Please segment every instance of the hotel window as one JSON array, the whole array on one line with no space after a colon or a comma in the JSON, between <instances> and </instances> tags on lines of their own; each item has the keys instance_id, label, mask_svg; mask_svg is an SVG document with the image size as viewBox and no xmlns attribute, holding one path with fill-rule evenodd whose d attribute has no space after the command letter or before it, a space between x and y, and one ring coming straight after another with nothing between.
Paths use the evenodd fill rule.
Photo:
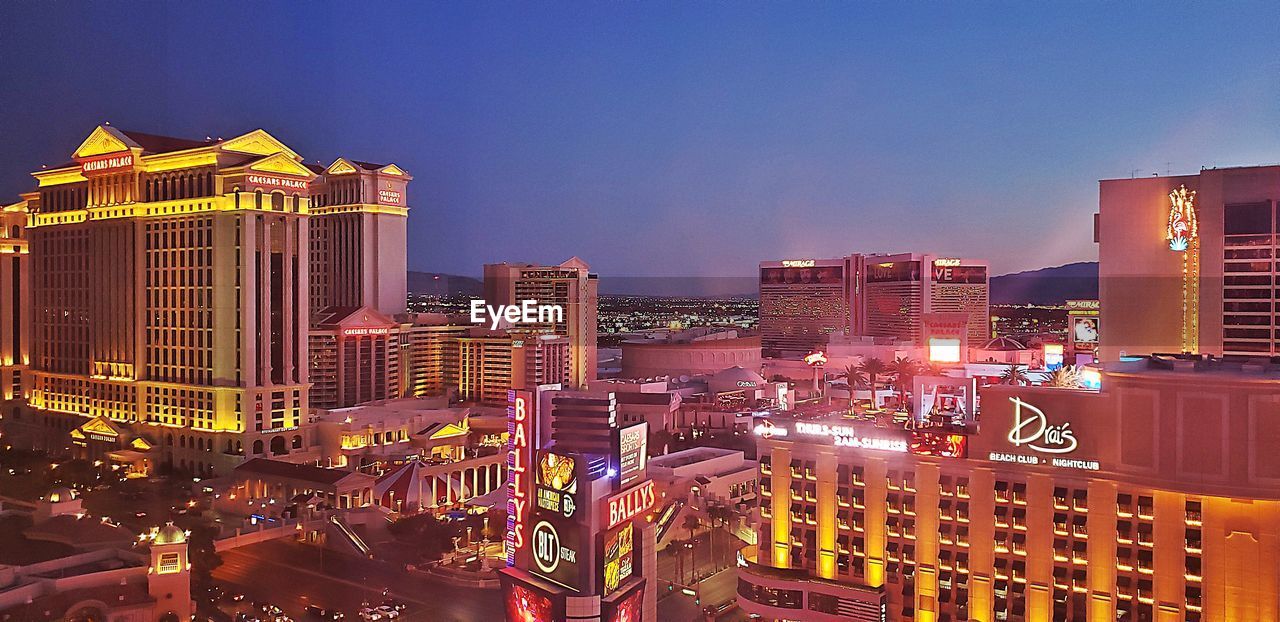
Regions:
<instances>
[{"instance_id":1,"label":"hotel window","mask_svg":"<svg viewBox=\"0 0 1280 622\"><path fill-rule=\"evenodd\" d=\"M864 471L863 466L854 466L850 468L851 480L854 485L861 486L865 484Z\"/></svg>"},{"instance_id":2,"label":"hotel window","mask_svg":"<svg viewBox=\"0 0 1280 622\"><path fill-rule=\"evenodd\" d=\"M1117 496L1117 514L1121 516L1133 516L1133 502L1132 495L1122 493Z\"/></svg>"},{"instance_id":3,"label":"hotel window","mask_svg":"<svg viewBox=\"0 0 1280 622\"><path fill-rule=\"evenodd\" d=\"M887 487L892 490L899 490L899 484L898 477L899 479L898 471L894 470L889 470L886 475Z\"/></svg>"},{"instance_id":4,"label":"hotel window","mask_svg":"<svg viewBox=\"0 0 1280 622\"><path fill-rule=\"evenodd\" d=\"M996 481L995 486L995 500L1001 502L1009 502L1009 486L1008 482L1002 481Z\"/></svg>"},{"instance_id":5,"label":"hotel window","mask_svg":"<svg viewBox=\"0 0 1280 622\"><path fill-rule=\"evenodd\" d=\"M957 496L964 498L969 498L969 481L968 477L960 477L957 481L956 490Z\"/></svg>"},{"instance_id":6,"label":"hotel window","mask_svg":"<svg viewBox=\"0 0 1280 622\"><path fill-rule=\"evenodd\" d=\"M1067 489L1064 487L1055 487L1053 493L1054 503L1054 507L1058 509L1067 509Z\"/></svg>"},{"instance_id":7,"label":"hotel window","mask_svg":"<svg viewBox=\"0 0 1280 622\"><path fill-rule=\"evenodd\" d=\"M1260 202L1245 204L1230 204L1224 206L1224 235L1241 235L1264 234L1273 232L1272 211L1269 202Z\"/></svg>"},{"instance_id":8,"label":"hotel window","mask_svg":"<svg viewBox=\"0 0 1280 622\"><path fill-rule=\"evenodd\" d=\"M1202 535L1200 529L1187 529L1185 537L1185 549L1189 552L1194 552L1199 553L1202 549Z\"/></svg>"},{"instance_id":9,"label":"hotel window","mask_svg":"<svg viewBox=\"0 0 1280 622\"><path fill-rule=\"evenodd\" d=\"M1187 500L1185 504L1185 522L1189 525L1198 525L1202 523L1202 505L1200 501Z\"/></svg>"},{"instance_id":10,"label":"hotel window","mask_svg":"<svg viewBox=\"0 0 1280 622\"><path fill-rule=\"evenodd\" d=\"M1138 542L1140 545L1151 546L1153 543L1153 525L1146 523L1140 523L1138 526Z\"/></svg>"},{"instance_id":11,"label":"hotel window","mask_svg":"<svg viewBox=\"0 0 1280 622\"><path fill-rule=\"evenodd\" d=\"M175 573L180 571L180 554L176 553L165 553L160 555L157 570L157 574L168 574Z\"/></svg>"},{"instance_id":12,"label":"hotel window","mask_svg":"<svg viewBox=\"0 0 1280 622\"><path fill-rule=\"evenodd\" d=\"M1013 486L1013 502L1019 504L1026 504L1026 493L1027 487L1025 483L1015 483Z\"/></svg>"},{"instance_id":13,"label":"hotel window","mask_svg":"<svg viewBox=\"0 0 1280 622\"><path fill-rule=\"evenodd\" d=\"M1088 500L1087 502L1088 491L1086 490L1076 489L1078 490L1073 490L1072 496L1073 508L1077 511L1086 512L1088 508Z\"/></svg>"},{"instance_id":14,"label":"hotel window","mask_svg":"<svg viewBox=\"0 0 1280 622\"><path fill-rule=\"evenodd\" d=\"M1140 518L1147 519L1152 519L1154 502L1152 497L1148 496L1140 496L1138 502L1138 514Z\"/></svg>"}]
</instances>

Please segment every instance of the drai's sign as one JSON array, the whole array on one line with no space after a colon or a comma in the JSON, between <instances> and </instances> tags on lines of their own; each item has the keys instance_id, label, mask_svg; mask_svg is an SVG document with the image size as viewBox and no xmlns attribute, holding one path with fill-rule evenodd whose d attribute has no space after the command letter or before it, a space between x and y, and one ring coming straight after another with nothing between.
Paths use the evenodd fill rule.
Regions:
<instances>
[{"instance_id":1,"label":"drai's sign","mask_svg":"<svg viewBox=\"0 0 1280 622\"><path fill-rule=\"evenodd\" d=\"M1043 411L1017 397L1009 397L1013 407L1013 417L1007 440L1015 448L1032 450L1034 454L991 452L988 457L991 461L1034 465L1047 464L1057 467L1090 470L1098 470L1100 466L1098 461L1064 457L1078 449L1078 442L1070 428L1070 423L1051 424ZM1046 454L1044 457L1036 454Z\"/></svg>"},{"instance_id":2,"label":"drai's sign","mask_svg":"<svg viewBox=\"0 0 1280 622\"><path fill-rule=\"evenodd\" d=\"M564 308L559 304L540 305L537 300L525 299L518 305L489 305L483 300L471 300L470 317L472 323L479 324L488 323L491 329L496 330L501 322L505 321L511 324L522 323L526 324L537 323L558 323L564 321Z\"/></svg>"},{"instance_id":3,"label":"drai's sign","mask_svg":"<svg viewBox=\"0 0 1280 622\"><path fill-rule=\"evenodd\" d=\"M1070 422L1059 425L1050 425L1046 416L1040 409L1016 397L1009 397L1010 401L1014 404L1013 424L1007 437L1010 443L1016 447L1026 446L1034 451L1051 454L1066 454L1075 450L1078 444L1070 428Z\"/></svg>"}]
</instances>

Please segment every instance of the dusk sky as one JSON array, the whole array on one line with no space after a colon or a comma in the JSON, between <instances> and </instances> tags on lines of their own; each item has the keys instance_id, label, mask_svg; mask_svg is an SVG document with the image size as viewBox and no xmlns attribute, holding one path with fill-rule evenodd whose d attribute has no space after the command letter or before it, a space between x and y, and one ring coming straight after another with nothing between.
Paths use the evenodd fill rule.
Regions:
<instances>
[{"instance_id":1,"label":"dusk sky","mask_svg":"<svg viewBox=\"0 0 1280 622\"><path fill-rule=\"evenodd\" d=\"M964 3L710 2L492 3L315 3L310 10L267 2L0 3L5 32L0 70L0 202L34 187L29 171L64 162L95 125L106 120L124 129L194 138L234 135L261 126L308 158L328 164L337 156L398 164L410 172L409 268L478 276L485 261L556 262L577 254L603 275L750 275L758 261L882 251L925 251L990 259L994 274L1097 258L1090 231L1100 179L1280 161L1280 12L1273 1L1225 7L1204 3Z\"/></svg>"}]
</instances>

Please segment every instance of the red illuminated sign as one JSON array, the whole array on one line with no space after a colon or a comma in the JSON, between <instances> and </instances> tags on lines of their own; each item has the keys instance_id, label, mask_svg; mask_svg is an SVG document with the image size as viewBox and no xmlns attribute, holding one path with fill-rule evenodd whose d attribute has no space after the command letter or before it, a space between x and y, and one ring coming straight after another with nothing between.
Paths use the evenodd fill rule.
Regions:
<instances>
[{"instance_id":1,"label":"red illuminated sign","mask_svg":"<svg viewBox=\"0 0 1280 622\"><path fill-rule=\"evenodd\" d=\"M623 492L608 499L608 520L606 529L610 529L652 508L655 501L654 482L649 480L633 488Z\"/></svg>"},{"instance_id":2,"label":"red illuminated sign","mask_svg":"<svg viewBox=\"0 0 1280 622\"><path fill-rule=\"evenodd\" d=\"M264 186L269 186L287 189L307 190L309 182L305 180L284 177L254 174L250 174L245 177L247 183Z\"/></svg>"},{"instance_id":3,"label":"red illuminated sign","mask_svg":"<svg viewBox=\"0 0 1280 622\"><path fill-rule=\"evenodd\" d=\"M508 392L509 452L508 464L509 472L507 555L509 565L514 565L516 552L525 547L525 529L528 517L527 481L526 476L529 466L529 438L531 434L531 419L528 412L528 395L512 390Z\"/></svg>"},{"instance_id":4,"label":"red illuminated sign","mask_svg":"<svg viewBox=\"0 0 1280 622\"><path fill-rule=\"evenodd\" d=\"M128 169L134 167L134 154L125 152L104 155L86 159L81 162L82 173L100 172L104 172Z\"/></svg>"},{"instance_id":5,"label":"red illuminated sign","mask_svg":"<svg viewBox=\"0 0 1280 622\"><path fill-rule=\"evenodd\" d=\"M343 335L346 336L381 335L385 335L389 333L389 328L372 328L365 327L361 328L351 328L343 330Z\"/></svg>"}]
</instances>

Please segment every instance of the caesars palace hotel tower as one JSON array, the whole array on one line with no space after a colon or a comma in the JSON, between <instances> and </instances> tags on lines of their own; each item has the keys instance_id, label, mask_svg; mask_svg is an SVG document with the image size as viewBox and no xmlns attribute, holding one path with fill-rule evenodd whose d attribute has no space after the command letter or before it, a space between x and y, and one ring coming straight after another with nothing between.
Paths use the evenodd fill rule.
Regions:
<instances>
[{"instance_id":1,"label":"caesars palace hotel tower","mask_svg":"<svg viewBox=\"0 0 1280 622\"><path fill-rule=\"evenodd\" d=\"M199 474L225 473L247 455L285 457L309 445L300 429L308 409L307 323L310 315L308 245L309 187L316 176L294 151L261 129L228 139L189 140L129 132L106 125L96 127L72 154L72 161L35 172L39 190L23 196L27 206L31 288L28 405L5 421L8 433L29 434L38 445L72 446L87 457L121 459L139 469L166 463Z\"/></svg>"}]
</instances>

